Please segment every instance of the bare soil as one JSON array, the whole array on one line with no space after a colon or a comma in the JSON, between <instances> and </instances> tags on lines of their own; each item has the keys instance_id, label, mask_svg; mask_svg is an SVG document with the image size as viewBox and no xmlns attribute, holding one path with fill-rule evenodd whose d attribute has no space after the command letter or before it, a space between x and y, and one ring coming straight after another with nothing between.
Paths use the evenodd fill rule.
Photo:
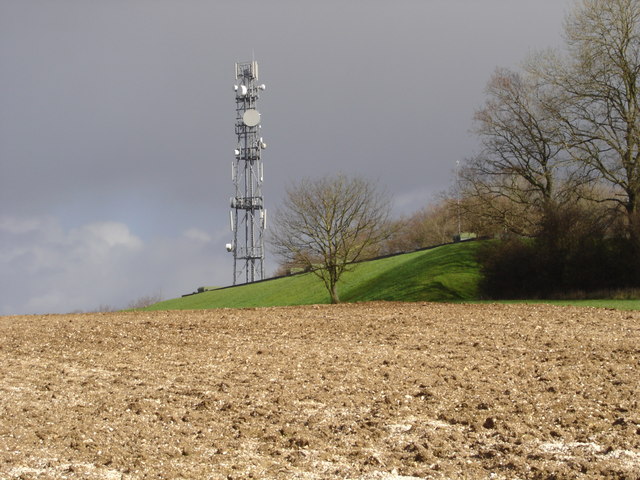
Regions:
<instances>
[{"instance_id":1,"label":"bare soil","mask_svg":"<svg viewBox=\"0 0 640 480\"><path fill-rule=\"evenodd\" d=\"M390 479L509 479L640 478L640 312L544 306L371 303L351 305L232 310L0 317L0 478L5 479Z\"/></svg>"}]
</instances>

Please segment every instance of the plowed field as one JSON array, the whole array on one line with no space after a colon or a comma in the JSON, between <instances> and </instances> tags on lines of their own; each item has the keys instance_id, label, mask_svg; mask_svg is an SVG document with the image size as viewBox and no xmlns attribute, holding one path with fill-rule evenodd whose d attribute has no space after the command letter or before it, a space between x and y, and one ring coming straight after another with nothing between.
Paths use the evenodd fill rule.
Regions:
<instances>
[{"instance_id":1,"label":"plowed field","mask_svg":"<svg viewBox=\"0 0 640 480\"><path fill-rule=\"evenodd\" d=\"M0 478L5 479L379 479L509 479L640 478L640 313L544 306L464 305L374 303L369 304L235 310L0 317Z\"/></svg>"}]
</instances>

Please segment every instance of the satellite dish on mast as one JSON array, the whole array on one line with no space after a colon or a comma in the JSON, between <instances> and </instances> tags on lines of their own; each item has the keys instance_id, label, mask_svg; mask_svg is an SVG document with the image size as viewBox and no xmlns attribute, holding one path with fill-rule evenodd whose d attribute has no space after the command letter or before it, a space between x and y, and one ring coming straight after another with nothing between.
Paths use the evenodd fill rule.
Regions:
<instances>
[{"instance_id":1,"label":"satellite dish on mast","mask_svg":"<svg viewBox=\"0 0 640 480\"><path fill-rule=\"evenodd\" d=\"M260 122L260 114L257 110L253 109L249 109L244 112L243 117L243 123L248 126L251 127L257 126Z\"/></svg>"}]
</instances>

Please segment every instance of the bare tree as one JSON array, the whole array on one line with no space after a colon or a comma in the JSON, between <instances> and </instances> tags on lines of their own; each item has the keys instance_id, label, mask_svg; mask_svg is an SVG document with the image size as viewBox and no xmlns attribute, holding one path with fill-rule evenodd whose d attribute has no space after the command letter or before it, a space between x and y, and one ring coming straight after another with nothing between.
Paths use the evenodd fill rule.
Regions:
<instances>
[{"instance_id":1,"label":"bare tree","mask_svg":"<svg viewBox=\"0 0 640 480\"><path fill-rule=\"evenodd\" d=\"M161 293L156 293L152 295L145 295L140 297L135 300L130 301L127 306L128 309L141 309L162 301L163 297Z\"/></svg>"},{"instance_id":2,"label":"bare tree","mask_svg":"<svg viewBox=\"0 0 640 480\"><path fill-rule=\"evenodd\" d=\"M486 90L488 97L484 106L475 113L475 131L481 138L483 147L480 154L467 161L459 173L461 195L468 200L465 204L467 208L478 208L477 214L488 218L519 234L534 234L546 211L553 209L555 204L564 200L572 189L566 188L569 184L566 172L566 154L562 132L553 111L548 108L547 91L535 83L530 77L504 69L497 69L489 82Z\"/></svg>"},{"instance_id":3,"label":"bare tree","mask_svg":"<svg viewBox=\"0 0 640 480\"><path fill-rule=\"evenodd\" d=\"M554 54L539 55L530 62L529 71L538 76L542 82L554 88L559 94L556 99L557 118L561 120L569 139L573 158L591 172L592 176L611 184L615 194L608 199L621 207L625 211L631 235L637 230L640 186L640 0L582 0L565 21L566 55Z\"/></svg>"},{"instance_id":4,"label":"bare tree","mask_svg":"<svg viewBox=\"0 0 640 480\"><path fill-rule=\"evenodd\" d=\"M426 206L407 217L395 221L393 235L385 242L384 251L388 253L406 252L451 242L458 231L458 219L455 199L443 198L442 199Z\"/></svg>"},{"instance_id":5,"label":"bare tree","mask_svg":"<svg viewBox=\"0 0 640 480\"><path fill-rule=\"evenodd\" d=\"M269 241L275 253L286 262L295 262L308 269L321 278L330 295L332 303L339 303L337 284L341 276L352 263L371 255L389 234L388 225L390 202L387 196L371 183L361 178L350 178L343 175L325 177L317 180L305 179L288 189L283 205L276 214L275 226L271 233Z\"/></svg>"}]
</instances>

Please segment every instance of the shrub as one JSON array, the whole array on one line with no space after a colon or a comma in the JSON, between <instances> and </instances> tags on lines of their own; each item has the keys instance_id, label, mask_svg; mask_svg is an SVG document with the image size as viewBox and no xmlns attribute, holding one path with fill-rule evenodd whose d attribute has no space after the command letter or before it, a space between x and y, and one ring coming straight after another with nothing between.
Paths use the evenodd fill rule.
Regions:
<instances>
[{"instance_id":1,"label":"shrub","mask_svg":"<svg viewBox=\"0 0 640 480\"><path fill-rule=\"evenodd\" d=\"M640 287L640 259L633 241L619 235L613 235L604 216L572 206L550 210L543 220L539 234L534 239L510 238L495 242L480 250L478 258L483 276L479 288L484 296L497 299L520 298L561 298L575 296L577 291L587 297L607 291L631 289Z\"/></svg>"}]
</instances>

